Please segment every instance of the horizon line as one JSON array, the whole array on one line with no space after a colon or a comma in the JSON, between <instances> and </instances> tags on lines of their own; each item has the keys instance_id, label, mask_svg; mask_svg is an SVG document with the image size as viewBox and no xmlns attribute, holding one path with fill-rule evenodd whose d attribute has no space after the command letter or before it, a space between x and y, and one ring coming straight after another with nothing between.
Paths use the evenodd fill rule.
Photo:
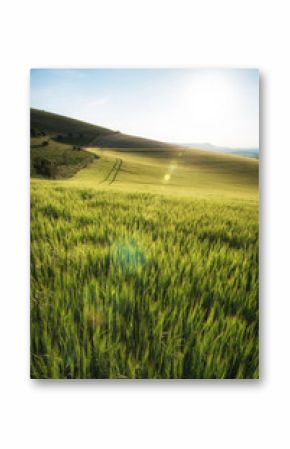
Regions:
<instances>
[{"instance_id":1,"label":"horizon line","mask_svg":"<svg viewBox=\"0 0 290 449\"><path fill-rule=\"evenodd\" d=\"M119 132L123 134L155 141L162 143L176 145L201 145L205 146L206 145L211 146L218 149L239 150L245 150L243 151L251 150L255 150L259 151L261 147L257 146L247 146L249 147L233 146L221 145L210 142L202 141L204 142L195 142L185 141L181 142L161 140L155 138L144 136L132 134L130 132L122 131L108 127L107 125L102 125L84 120L82 118L65 115L61 113L49 110L41 109L30 104L30 109L33 109L39 111L61 116L67 118L89 124L90 125L110 130L113 132Z\"/></svg>"}]
</instances>

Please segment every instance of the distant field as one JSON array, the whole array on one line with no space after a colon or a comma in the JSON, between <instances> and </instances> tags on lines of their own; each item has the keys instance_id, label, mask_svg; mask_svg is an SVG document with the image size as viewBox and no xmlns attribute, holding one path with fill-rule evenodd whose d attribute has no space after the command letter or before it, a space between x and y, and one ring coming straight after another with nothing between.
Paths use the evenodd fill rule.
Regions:
<instances>
[{"instance_id":1,"label":"distant field","mask_svg":"<svg viewBox=\"0 0 290 449\"><path fill-rule=\"evenodd\" d=\"M258 378L258 161L249 158L171 147L101 148L92 143L85 151L74 151L70 144L61 143L51 154L53 159L62 158L67 150L71 156L83 154L90 159L67 165L67 171L74 170L67 179L37 179L32 172L31 189L31 377L39 378ZM45 158L52 146L31 150L42 151ZM84 169L79 165L86 162Z\"/></svg>"},{"instance_id":2,"label":"distant field","mask_svg":"<svg viewBox=\"0 0 290 449\"><path fill-rule=\"evenodd\" d=\"M99 158L84 171L80 171L75 178L70 181L75 184L79 182L88 187L96 187L103 179L103 174L113 167L117 159L123 162L114 183L114 187L122 190L133 189L137 191L163 193L173 195L190 196L194 195L203 196L249 198L257 199L258 165L257 161L247 158L195 150L185 150L181 148L165 149L104 149L88 148L91 153L96 154Z\"/></svg>"}]
</instances>

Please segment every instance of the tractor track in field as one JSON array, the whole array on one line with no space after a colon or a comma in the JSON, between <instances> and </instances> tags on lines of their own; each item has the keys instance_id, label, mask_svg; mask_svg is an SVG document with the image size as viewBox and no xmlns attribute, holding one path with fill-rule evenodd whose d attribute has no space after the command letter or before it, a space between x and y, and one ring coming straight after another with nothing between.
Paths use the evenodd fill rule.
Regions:
<instances>
[{"instance_id":1,"label":"tractor track in field","mask_svg":"<svg viewBox=\"0 0 290 449\"><path fill-rule=\"evenodd\" d=\"M115 181L118 174L121 168L122 164L122 159L117 158L114 163L113 167L111 169L100 183L101 184L108 183L106 184L110 185Z\"/></svg>"}]
</instances>

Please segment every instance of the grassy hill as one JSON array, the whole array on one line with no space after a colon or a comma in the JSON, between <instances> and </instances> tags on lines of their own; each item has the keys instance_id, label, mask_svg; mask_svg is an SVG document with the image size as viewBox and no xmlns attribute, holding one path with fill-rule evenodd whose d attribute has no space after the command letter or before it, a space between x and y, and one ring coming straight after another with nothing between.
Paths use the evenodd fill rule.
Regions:
<instances>
[{"instance_id":1,"label":"grassy hill","mask_svg":"<svg viewBox=\"0 0 290 449\"><path fill-rule=\"evenodd\" d=\"M258 161L242 157L163 145L133 146L133 139L117 146L124 135L104 135L93 138L84 150L73 150L72 143L50 141L47 146L31 149L62 160L61 152L65 150L75 155L83 154L93 158L87 166L76 172L68 179L31 179L31 377L39 378L259 378L258 239ZM33 137L33 142L64 132L57 119L53 129L42 125L41 131L50 135ZM97 145L99 138L107 146Z\"/></svg>"},{"instance_id":2,"label":"grassy hill","mask_svg":"<svg viewBox=\"0 0 290 449\"><path fill-rule=\"evenodd\" d=\"M127 135L105 128L90 124L67 117L35 109L31 109L31 176L54 179L67 178L72 176L79 170L85 167L96 158L92 154L83 150L87 145L99 147L107 146L112 147L118 146L123 147L133 147L137 145L141 148L163 147L164 144L150 140Z\"/></svg>"},{"instance_id":3,"label":"grassy hill","mask_svg":"<svg viewBox=\"0 0 290 449\"><path fill-rule=\"evenodd\" d=\"M192 188L204 194L207 190L213 194L218 194L221 188L223 193L256 191L258 180L258 161L233 155L194 149L188 149L150 140L127 135L59 115L31 109L31 127L38 136L31 138L31 176L40 176L50 178L66 178L73 175L80 169L94 161L93 154L97 157L92 167L85 171L80 173L80 179L88 185L94 187L98 186L98 180L106 168L113 167L117 160L121 160L122 167L118 170L118 175L114 181L114 186L126 188L132 186L139 190L151 188L155 191L182 192L190 195ZM52 171L45 168L49 165L55 167ZM41 146L46 142L50 143L46 146Z\"/></svg>"},{"instance_id":4,"label":"grassy hill","mask_svg":"<svg viewBox=\"0 0 290 449\"><path fill-rule=\"evenodd\" d=\"M85 167L96 159L98 156L89 153L83 150L79 147L57 142L46 137L39 137L31 138L30 165L30 169L31 177L57 179L68 178L72 176L79 170Z\"/></svg>"},{"instance_id":5,"label":"grassy hill","mask_svg":"<svg viewBox=\"0 0 290 449\"><path fill-rule=\"evenodd\" d=\"M31 108L31 123L30 125L33 136L43 132L56 140L59 136L62 142L79 145L87 145L101 147L127 147L150 148L167 146L170 144L165 144L161 142L129 135L123 134L118 131L98 126L64 116Z\"/></svg>"},{"instance_id":6,"label":"grassy hill","mask_svg":"<svg viewBox=\"0 0 290 449\"><path fill-rule=\"evenodd\" d=\"M58 139L61 135L61 141L80 145L87 145L90 141L98 136L101 136L115 133L112 130L94 125L81 121L60 115L31 108L31 112L30 123L31 133L33 137L37 134L44 133L53 138Z\"/></svg>"},{"instance_id":7,"label":"grassy hill","mask_svg":"<svg viewBox=\"0 0 290 449\"><path fill-rule=\"evenodd\" d=\"M258 162L253 159L196 150L185 150L181 148L132 149L116 148L99 149L91 147L87 150L100 157L85 170L80 171L69 183L75 184L80 183L90 188L103 188L109 185L111 189L116 189L125 191L132 190L143 192L153 192L173 195L192 196L226 197L248 199L252 197L257 199L258 169Z\"/></svg>"}]
</instances>

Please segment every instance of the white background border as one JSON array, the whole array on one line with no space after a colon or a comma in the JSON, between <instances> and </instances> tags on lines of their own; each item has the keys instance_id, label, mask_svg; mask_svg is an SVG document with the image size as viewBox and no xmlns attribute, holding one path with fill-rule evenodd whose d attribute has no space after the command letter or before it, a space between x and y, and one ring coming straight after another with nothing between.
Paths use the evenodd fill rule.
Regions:
<instances>
[{"instance_id":1,"label":"white background border","mask_svg":"<svg viewBox=\"0 0 290 449\"><path fill-rule=\"evenodd\" d=\"M0 443L3 448L78 448L86 447L111 448L211 448L220 449L270 447L287 448L290 442L287 427L289 416L289 326L290 315L289 280L289 184L290 174L289 141L289 68L289 14L287 1L270 2L250 0L237 1L193 0L102 1L84 0L16 1L2 2L0 15L1 53L0 113L1 133L0 179L1 183L1 311L0 315L1 377L0 388L1 424ZM166 66L213 67L258 67L261 73L261 255L261 381L76 381L42 382L29 380L29 154L28 146L29 114L29 68L34 67L162 67Z\"/></svg>"}]
</instances>

